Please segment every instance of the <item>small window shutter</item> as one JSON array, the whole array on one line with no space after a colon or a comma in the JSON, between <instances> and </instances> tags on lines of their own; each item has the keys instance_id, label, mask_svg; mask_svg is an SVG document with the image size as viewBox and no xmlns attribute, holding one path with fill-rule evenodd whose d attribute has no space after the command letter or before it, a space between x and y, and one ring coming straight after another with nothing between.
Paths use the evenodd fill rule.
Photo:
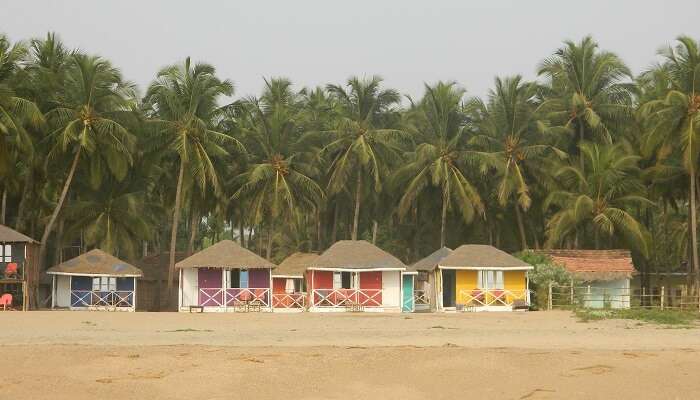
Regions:
<instances>
[{"instance_id":1,"label":"small window shutter","mask_svg":"<svg viewBox=\"0 0 700 400\"><path fill-rule=\"evenodd\" d=\"M333 275L333 289L338 289L342 288L342 277L340 272L334 272Z\"/></svg>"},{"instance_id":2,"label":"small window shutter","mask_svg":"<svg viewBox=\"0 0 700 400\"><path fill-rule=\"evenodd\" d=\"M286 293L294 293L295 289L294 279L288 278L286 280L285 289Z\"/></svg>"}]
</instances>

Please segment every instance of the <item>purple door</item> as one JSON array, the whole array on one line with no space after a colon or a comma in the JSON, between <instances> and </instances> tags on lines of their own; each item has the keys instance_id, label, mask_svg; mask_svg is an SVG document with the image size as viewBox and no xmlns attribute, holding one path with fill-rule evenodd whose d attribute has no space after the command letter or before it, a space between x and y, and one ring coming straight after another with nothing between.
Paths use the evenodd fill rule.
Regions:
<instances>
[{"instance_id":1,"label":"purple door","mask_svg":"<svg viewBox=\"0 0 700 400\"><path fill-rule=\"evenodd\" d=\"M212 307L223 306L222 270L213 268L199 268L198 271L199 295L199 305Z\"/></svg>"}]
</instances>

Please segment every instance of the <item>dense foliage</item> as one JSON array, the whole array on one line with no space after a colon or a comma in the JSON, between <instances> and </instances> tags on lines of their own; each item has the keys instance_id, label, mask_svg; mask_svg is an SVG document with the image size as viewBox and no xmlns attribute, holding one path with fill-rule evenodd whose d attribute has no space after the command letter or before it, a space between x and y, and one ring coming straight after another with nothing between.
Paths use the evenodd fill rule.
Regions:
<instances>
[{"instance_id":1,"label":"dense foliage","mask_svg":"<svg viewBox=\"0 0 700 400\"><path fill-rule=\"evenodd\" d=\"M233 238L257 253L277 261L294 251L321 251L338 239L367 239L411 263L442 245L453 247L463 243L488 243L511 252L540 247L591 248L630 248L641 271L698 270L697 208L700 125L700 44L685 36L659 53L660 61L636 78L616 54L600 49L592 38L565 43L537 66L538 80L529 83L520 76L498 77L486 98L472 98L457 82L426 83L423 98L413 99L385 86L379 76L349 78L347 82L298 90L285 78L267 79L259 97L235 98L233 82L218 76L214 66L185 59L159 71L143 95L106 59L67 47L53 34L21 43L0 35L0 222L42 240L42 260L45 267L89 248L99 246L129 260L157 252L192 251L222 238Z\"/></svg>"}]
</instances>

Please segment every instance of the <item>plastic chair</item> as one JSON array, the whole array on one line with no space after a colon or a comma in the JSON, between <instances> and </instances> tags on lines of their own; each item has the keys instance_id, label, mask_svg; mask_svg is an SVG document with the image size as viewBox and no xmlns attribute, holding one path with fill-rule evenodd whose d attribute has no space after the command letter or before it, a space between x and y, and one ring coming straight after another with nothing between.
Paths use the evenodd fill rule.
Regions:
<instances>
[{"instance_id":1,"label":"plastic chair","mask_svg":"<svg viewBox=\"0 0 700 400\"><path fill-rule=\"evenodd\" d=\"M6 293L1 296L0 297L0 306L2 306L3 311L10 309L11 311L12 307L13 297L10 293Z\"/></svg>"},{"instance_id":2,"label":"plastic chair","mask_svg":"<svg viewBox=\"0 0 700 400\"><path fill-rule=\"evenodd\" d=\"M16 263L8 263L6 266L4 274L6 278L16 278L18 275L18 264Z\"/></svg>"}]
</instances>

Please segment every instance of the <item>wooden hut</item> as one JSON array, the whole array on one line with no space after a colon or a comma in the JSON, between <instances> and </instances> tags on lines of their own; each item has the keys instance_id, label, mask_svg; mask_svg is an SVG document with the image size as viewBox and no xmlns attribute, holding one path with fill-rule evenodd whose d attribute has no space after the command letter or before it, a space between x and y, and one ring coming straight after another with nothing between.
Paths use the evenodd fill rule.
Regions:
<instances>
[{"instance_id":1,"label":"wooden hut","mask_svg":"<svg viewBox=\"0 0 700 400\"><path fill-rule=\"evenodd\" d=\"M142 277L142 271L136 267L98 249L94 249L79 256L47 269L47 274L52 276L52 308L63 308L73 310L104 310L135 311L137 299L137 278Z\"/></svg>"},{"instance_id":2,"label":"wooden hut","mask_svg":"<svg viewBox=\"0 0 700 400\"><path fill-rule=\"evenodd\" d=\"M582 298L584 307L595 308L630 308L630 282L636 271L634 267L630 251L626 250L579 250L557 249L542 251L551 257L553 262L564 267L578 280L583 282L581 287L577 288L577 296Z\"/></svg>"},{"instance_id":3,"label":"wooden hut","mask_svg":"<svg viewBox=\"0 0 700 400\"><path fill-rule=\"evenodd\" d=\"M401 311L402 297L402 272L406 272L406 266L396 257L365 241L354 241L345 240L337 242L319 256L309 267L309 311Z\"/></svg>"},{"instance_id":4,"label":"wooden hut","mask_svg":"<svg viewBox=\"0 0 700 400\"><path fill-rule=\"evenodd\" d=\"M14 230L4 225L0 225L0 296L7 295L12 297L11 309L33 310L38 307L39 265L38 258L39 243L33 239Z\"/></svg>"},{"instance_id":5,"label":"wooden hut","mask_svg":"<svg viewBox=\"0 0 700 400\"><path fill-rule=\"evenodd\" d=\"M305 280L307 269L320 255L313 253L308 253L296 252L285 259L279 264L272 274L273 287L272 301L274 310L288 310L303 311L306 307L306 284Z\"/></svg>"},{"instance_id":6,"label":"wooden hut","mask_svg":"<svg viewBox=\"0 0 700 400\"><path fill-rule=\"evenodd\" d=\"M272 279L271 272L276 266L271 262L242 247L238 244L229 240L223 240L177 263L176 266L179 270L179 290L178 307L180 311L191 311L195 309L203 311L272 311L271 295Z\"/></svg>"},{"instance_id":7,"label":"wooden hut","mask_svg":"<svg viewBox=\"0 0 700 400\"><path fill-rule=\"evenodd\" d=\"M177 302L177 294L174 290L172 291L173 299L168 299L167 283L169 264L169 252L162 252L164 253L151 255L134 262L135 266L142 270L143 275L139 281L137 294L139 299L137 310L142 311L164 311L169 305L173 308L167 311L175 311ZM175 257L176 263L186 258L186 252L176 252ZM174 285L178 285L179 274L174 275Z\"/></svg>"},{"instance_id":8,"label":"wooden hut","mask_svg":"<svg viewBox=\"0 0 700 400\"><path fill-rule=\"evenodd\" d=\"M435 280L435 275L433 272L441 260L448 256L452 251L450 248L442 247L424 258L411 265L407 270L416 272L414 288L414 309L417 311L427 311L435 309L437 303L436 299Z\"/></svg>"},{"instance_id":9,"label":"wooden hut","mask_svg":"<svg viewBox=\"0 0 700 400\"><path fill-rule=\"evenodd\" d=\"M457 310L470 311L510 311L516 308L526 308L530 302L529 284L527 274L534 267L490 245L462 245L440 260L435 270L435 279L437 291L437 309L441 311Z\"/></svg>"}]
</instances>

